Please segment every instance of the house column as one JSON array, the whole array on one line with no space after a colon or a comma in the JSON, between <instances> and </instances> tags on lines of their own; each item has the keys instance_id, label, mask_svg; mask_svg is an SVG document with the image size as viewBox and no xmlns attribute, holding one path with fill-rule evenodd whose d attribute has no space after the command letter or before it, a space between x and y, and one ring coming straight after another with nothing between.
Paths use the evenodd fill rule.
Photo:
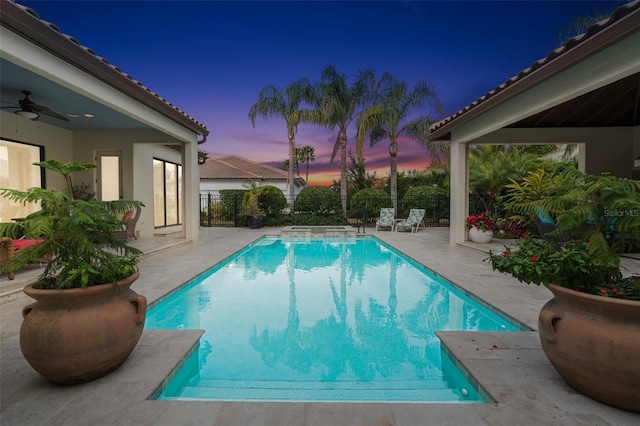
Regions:
<instances>
[{"instance_id":1,"label":"house column","mask_svg":"<svg viewBox=\"0 0 640 426\"><path fill-rule=\"evenodd\" d=\"M455 245L464 242L466 237L466 230L465 221L468 214L469 185L468 168L468 157L469 149L468 144L457 142L454 134L452 133L451 147L450 194L450 245Z\"/></svg>"},{"instance_id":2,"label":"house column","mask_svg":"<svg viewBox=\"0 0 640 426\"><path fill-rule=\"evenodd\" d=\"M182 229L183 237L194 241L198 241L199 231L199 178L197 140L197 135L194 134L194 140L183 144L182 149L183 179L183 185L182 204L184 215Z\"/></svg>"}]
</instances>

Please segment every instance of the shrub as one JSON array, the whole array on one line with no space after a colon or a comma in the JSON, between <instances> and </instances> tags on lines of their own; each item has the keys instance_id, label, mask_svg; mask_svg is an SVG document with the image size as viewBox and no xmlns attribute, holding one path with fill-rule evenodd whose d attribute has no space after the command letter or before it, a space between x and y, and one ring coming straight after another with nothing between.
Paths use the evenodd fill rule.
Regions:
<instances>
[{"instance_id":1,"label":"shrub","mask_svg":"<svg viewBox=\"0 0 640 426\"><path fill-rule=\"evenodd\" d=\"M220 190L220 199L222 204L223 210L223 220L234 220L235 217L242 214L242 200L245 190Z\"/></svg>"},{"instance_id":2,"label":"shrub","mask_svg":"<svg viewBox=\"0 0 640 426\"><path fill-rule=\"evenodd\" d=\"M218 220L222 219L224 211L223 204L222 202L216 202L211 204L209 209L209 213L212 219L216 219Z\"/></svg>"},{"instance_id":3,"label":"shrub","mask_svg":"<svg viewBox=\"0 0 640 426\"><path fill-rule=\"evenodd\" d=\"M274 186L268 185L267 186L261 187L262 191L259 197L258 202L260 209L268 216L274 216L278 214L288 205L285 197L281 190Z\"/></svg>"},{"instance_id":4,"label":"shrub","mask_svg":"<svg viewBox=\"0 0 640 426\"><path fill-rule=\"evenodd\" d=\"M341 211L341 206L340 195L336 193L328 188L316 186L304 187L297 197L294 204L296 211L304 211L312 213L315 215L319 214L323 215L330 214Z\"/></svg>"},{"instance_id":5,"label":"shrub","mask_svg":"<svg viewBox=\"0 0 640 426\"><path fill-rule=\"evenodd\" d=\"M370 188L361 190L356 193L351 200L351 206L352 210L362 210L367 218L379 217L380 209L386 207L392 207L392 203L389 194L383 190Z\"/></svg>"},{"instance_id":6,"label":"shrub","mask_svg":"<svg viewBox=\"0 0 640 426\"><path fill-rule=\"evenodd\" d=\"M311 213L300 213L296 214L295 219L295 225L318 226L344 225L345 223L340 211L336 209L335 213L326 215L319 215Z\"/></svg>"},{"instance_id":7,"label":"shrub","mask_svg":"<svg viewBox=\"0 0 640 426\"><path fill-rule=\"evenodd\" d=\"M425 219L438 221L437 220L448 216L449 205L448 200L449 194L445 189L434 186L416 186L406 191L401 203L401 211L408 213L409 209L414 208L418 208L425 209Z\"/></svg>"}]
</instances>

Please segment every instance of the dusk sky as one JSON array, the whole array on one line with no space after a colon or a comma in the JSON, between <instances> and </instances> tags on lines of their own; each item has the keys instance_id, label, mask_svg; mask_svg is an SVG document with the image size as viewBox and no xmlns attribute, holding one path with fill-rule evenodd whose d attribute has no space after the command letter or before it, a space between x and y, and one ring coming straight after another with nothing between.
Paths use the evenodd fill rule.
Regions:
<instances>
[{"instance_id":1,"label":"dusk sky","mask_svg":"<svg viewBox=\"0 0 640 426\"><path fill-rule=\"evenodd\" d=\"M281 88L303 76L316 83L324 66L334 65L340 73L353 77L360 69L372 68L378 77L384 72L390 72L411 85L420 80L427 81L435 90L443 106L443 118L466 106L554 49L557 33L577 16L608 8L611 1L327 1L321 2L293 1L23 1L17 1L37 11L42 19L53 23L110 62L206 126L210 132L209 140L199 147L213 157L235 154L279 168L288 155L285 121L279 119L257 120L254 130L248 117L249 108L257 101L260 89L269 83ZM301 125L296 136L296 147L309 145L315 148L316 161L311 163L309 185L327 185L339 177L339 158L331 165L329 159L337 133L312 125ZM411 140L400 140L397 168L401 171L426 169L430 158L417 143ZM366 147L364 152L367 171L377 171L378 178L387 176L389 167L388 144L383 140L373 148ZM354 127L349 134L349 145L355 153L355 131ZM435 114L425 109L416 115Z\"/></svg>"}]
</instances>

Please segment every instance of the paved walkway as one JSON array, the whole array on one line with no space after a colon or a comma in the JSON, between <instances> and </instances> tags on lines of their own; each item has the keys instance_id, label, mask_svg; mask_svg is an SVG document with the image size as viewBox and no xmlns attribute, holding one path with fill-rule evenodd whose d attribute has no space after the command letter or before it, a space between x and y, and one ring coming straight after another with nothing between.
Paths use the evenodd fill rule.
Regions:
<instances>
[{"instance_id":1,"label":"paved walkway","mask_svg":"<svg viewBox=\"0 0 640 426\"><path fill-rule=\"evenodd\" d=\"M148 398L199 339L201 332L196 330L145 330L139 344L122 367L107 377L82 385L62 387L49 383L32 370L21 355L19 345L20 311L32 300L12 289L32 279L37 273L37 266L31 271L21 271L14 282L9 283L5 276L0 278L1 306L1 354L0 425L363 425L640 425L640 415L606 406L575 392L560 378L542 353L537 332L499 333L443 332L439 334L444 343L496 402L488 404L326 403L184 402L154 401ZM424 229L416 234L368 231L381 239L531 328L536 330L538 311L551 296L546 288L521 284L509 277L494 272L484 259L486 254L472 247L448 246L448 229ZM225 228L203 228L198 242L154 238L133 242L147 253L140 266L141 276L133 288L152 303L176 287L234 253L263 234L278 234L278 228L257 230ZM638 272L640 261L627 259L627 265ZM502 243L476 247L502 249Z\"/></svg>"}]
</instances>

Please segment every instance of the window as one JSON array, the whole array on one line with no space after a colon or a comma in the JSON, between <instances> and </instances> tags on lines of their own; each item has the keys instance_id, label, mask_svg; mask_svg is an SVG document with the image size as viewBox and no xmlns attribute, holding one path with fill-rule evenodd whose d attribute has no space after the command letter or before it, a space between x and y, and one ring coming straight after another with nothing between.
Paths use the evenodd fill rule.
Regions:
<instances>
[{"instance_id":1,"label":"window","mask_svg":"<svg viewBox=\"0 0 640 426\"><path fill-rule=\"evenodd\" d=\"M43 174L41 168L32 164L43 160L43 149L42 147L0 139L0 188L9 188L23 191L32 187L42 187L43 181ZM0 204L0 222L8 222L15 218L23 218L33 212L39 210L39 206L32 203L24 205L2 198Z\"/></svg>"},{"instance_id":2,"label":"window","mask_svg":"<svg viewBox=\"0 0 640 426\"><path fill-rule=\"evenodd\" d=\"M154 227L163 227L181 224L182 182L182 166L177 164L157 159L153 159L154 206Z\"/></svg>"}]
</instances>

